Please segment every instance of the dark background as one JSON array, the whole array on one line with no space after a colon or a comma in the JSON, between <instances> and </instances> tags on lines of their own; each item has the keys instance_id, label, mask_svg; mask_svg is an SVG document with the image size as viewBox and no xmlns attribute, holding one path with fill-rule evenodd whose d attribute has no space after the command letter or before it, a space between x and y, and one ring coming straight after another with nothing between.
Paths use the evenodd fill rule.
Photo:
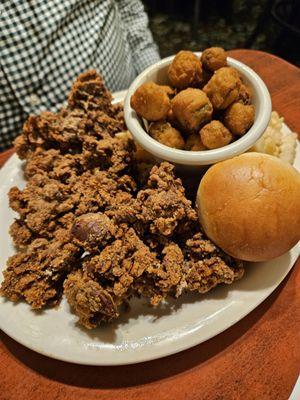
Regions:
<instances>
[{"instance_id":1,"label":"dark background","mask_svg":"<svg viewBox=\"0 0 300 400\"><path fill-rule=\"evenodd\" d=\"M149 16L151 29L155 40L159 47L161 56L165 57L175 53L182 49L199 50L212 46L220 46L226 49L249 48L267 51L277 55L295 64L300 65L300 0L205 0L143 0L144 4Z\"/></svg>"}]
</instances>

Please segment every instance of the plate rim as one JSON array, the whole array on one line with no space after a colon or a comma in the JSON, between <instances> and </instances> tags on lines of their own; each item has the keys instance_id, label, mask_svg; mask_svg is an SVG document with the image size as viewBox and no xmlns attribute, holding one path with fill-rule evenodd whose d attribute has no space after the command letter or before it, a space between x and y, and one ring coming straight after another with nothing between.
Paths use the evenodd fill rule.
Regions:
<instances>
[{"instance_id":1,"label":"plate rim","mask_svg":"<svg viewBox=\"0 0 300 400\"><path fill-rule=\"evenodd\" d=\"M178 345L174 348L164 352L159 356L155 355L151 356L144 355L136 360L119 361L113 362L113 358L109 362L104 361L98 362L94 361L80 360L75 358L71 360L70 358L60 355L52 354L39 348L26 344L23 340L8 332L2 327L0 321L0 329L7 335L21 345L37 353L50 358L61 361L79 365L100 366L115 366L130 365L153 361L153 360L160 359L182 352L201 344L224 332L243 319L267 299L281 284L294 267L298 258L296 257L288 268L275 287L274 287L256 302L251 309L248 309L237 317L230 321L225 328L223 324L220 329L202 337L200 341L195 338L192 342L186 343L180 339L179 343L184 343L182 346ZM129 355L135 354L134 352L125 354Z\"/></svg>"}]
</instances>

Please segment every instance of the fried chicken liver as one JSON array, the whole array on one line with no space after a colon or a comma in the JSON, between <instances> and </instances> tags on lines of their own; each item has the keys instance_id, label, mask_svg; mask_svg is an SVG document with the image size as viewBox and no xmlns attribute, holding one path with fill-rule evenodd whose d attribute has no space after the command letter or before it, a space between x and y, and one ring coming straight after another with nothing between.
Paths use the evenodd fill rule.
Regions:
<instances>
[{"instance_id":1,"label":"fried chicken liver","mask_svg":"<svg viewBox=\"0 0 300 400\"><path fill-rule=\"evenodd\" d=\"M119 315L122 307L133 296L144 296L154 307L169 296L177 297L186 291L206 292L221 283L229 284L243 275L243 264L225 254L202 234L192 202L186 198L185 190L180 179L176 178L173 165L165 162L143 170L142 181L140 164L143 160L135 159L135 145L130 136L118 134L126 128L120 105L111 105L111 95L106 89L102 79L95 71L88 71L78 77L68 98L68 106L57 113L43 112L37 116L30 116L15 143L16 152L25 162L24 170L27 183L23 190L13 186L9 194L10 205L19 215L10 228L10 233L19 252L8 260L0 293L11 301L25 300L34 310L57 304L63 292L82 325L89 329L116 319Z\"/></svg>"}]
</instances>

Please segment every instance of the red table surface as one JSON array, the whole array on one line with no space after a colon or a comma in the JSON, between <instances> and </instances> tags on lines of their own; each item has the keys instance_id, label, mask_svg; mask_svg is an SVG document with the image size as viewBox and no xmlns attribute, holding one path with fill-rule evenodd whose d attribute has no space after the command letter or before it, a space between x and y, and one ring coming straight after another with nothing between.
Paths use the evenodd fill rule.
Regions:
<instances>
[{"instance_id":1,"label":"red table surface","mask_svg":"<svg viewBox=\"0 0 300 400\"><path fill-rule=\"evenodd\" d=\"M1 332L0 357L0 399L11 400L28 399L32 400L135 399L189 400L196 399L225 399L258 399L283 400L288 398L296 381L300 364L300 259L279 287L256 309L232 327L208 341L183 352L161 359L136 365L115 367L97 367L81 366L53 360L25 348ZM249 65L260 75L267 85L272 96L273 108L283 115L291 129L300 132L300 72L298 68L275 56L262 52L250 50L235 50L230 52L231 56ZM11 150L0 155L0 166L12 154Z\"/></svg>"}]
</instances>

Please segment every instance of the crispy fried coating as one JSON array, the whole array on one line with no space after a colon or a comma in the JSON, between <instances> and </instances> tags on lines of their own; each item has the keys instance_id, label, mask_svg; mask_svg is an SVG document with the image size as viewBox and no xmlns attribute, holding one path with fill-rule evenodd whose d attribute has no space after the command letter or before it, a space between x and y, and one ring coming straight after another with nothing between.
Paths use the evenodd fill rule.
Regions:
<instances>
[{"instance_id":1,"label":"crispy fried coating","mask_svg":"<svg viewBox=\"0 0 300 400\"><path fill-rule=\"evenodd\" d=\"M242 277L244 272L241 261L227 260L217 247L199 232L191 235L179 245L173 242L166 243L161 252L161 265L157 268L153 268L147 272L155 282L156 295L151 302L159 301L169 295L176 297L180 296L184 291L196 291L200 293L204 293L210 290L218 284L223 283L229 284Z\"/></svg>"},{"instance_id":2,"label":"crispy fried coating","mask_svg":"<svg viewBox=\"0 0 300 400\"><path fill-rule=\"evenodd\" d=\"M166 90L165 86L162 87L153 82L146 82L139 87L134 93L131 97L130 102L131 106L136 112L139 116L144 118L149 121L157 121L166 118L169 110L170 110L170 100Z\"/></svg>"},{"instance_id":3,"label":"crispy fried coating","mask_svg":"<svg viewBox=\"0 0 300 400\"><path fill-rule=\"evenodd\" d=\"M114 197L109 204L105 207L105 213L118 227L118 233L120 230L121 234L123 230L122 226L125 225L125 227L134 223L137 219L137 215L140 211L140 205L136 198L130 194L123 191L118 191Z\"/></svg>"},{"instance_id":4,"label":"crispy fried coating","mask_svg":"<svg viewBox=\"0 0 300 400\"><path fill-rule=\"evenodd\" d=\"M71 231L75 243L89 251L97 247L104 247L114 237L116 230L115 226L105 214L98 212L100 213L90 213L84 214L76 218L72 226Z\"/></svg>"},{"instance_id":5,"label":"crispy fried coating","mask_svg":"<svg viewBox=\"0 0 300 400\"><path fill-rule=\"evenodd\" d=\"M77 216L91 212L96 212L104 210L115 201L115 198L119 191L121 192L126 191L130 192L135 190L135 183L132 178L126 175L122 176L119 178L113 177L106 171L98 171L97 169L92 172L88 171L81 175L80 179L74 185L72 189L73 194L71 200L75 207L73 212Z\"/></svg>"},{"instance_id":6,"label":"crispy fried coating","mask_svg":"<svg viewBox=\"0 0 300 400\"><path fill-rule=\"evenodd\" d=\"M132 140L120 140L117 138L112 138L100 140L90 136L86 136L83 142L83 146L80 160L83 170L92 170L96 168L101 170L105 170L113 176L115 174L119 176L130 171L134 152L135 150L135 146Z\"/></svg>"},{"instance_id":7,"label":"crispy fried coating","mask_svg":"<svg viewBox=\"0 0 300 400\"><path fill-rule=\"evenodd\" d=\"M89 71L80 75L75 82L70 93L67 108L62 108L60 112L54 113L46 111L37 116L30 116L25 123L23 127L22 134L15 139L14 144L18 156L22 159L29 159L32 154L37 148L48 149L57 149L63 154L67 153L72 154L81 152L83 138L87 136L92 136L106 140L125 128L123 113L119 105L111 105L111 95L105 87L102 78L94 71Z\"/></svg>"},{"instance_id":8,"label":"crispy fried coating","mask_svg":"<svg viewBox=\"0 0 300 400\"><path fill-rule=\"evenodd\" d=\"M205 293L212 289L219 284L223 283L227 284L231 284L236 280L242 278L243 272L238 268L236 269L229 266L219 257L213 257L203 260L199 260L195 262L190 262L188 271L185 279L186 285L188 291L196 291L200 293Z\"/></svg>"},{"instance_id":9,"label":"crispy fried coating","mask_svg":"<svg viewBox=\"0 0 300 400\"><path fill-rule=\"evenodd\" d=\"M17 301L23 299L30 304L32 308L37 309L50 305L55 305L60 299L62 292L62 282L70 271L75 268L81 254L80 250L70 242L69 234L67 230L58 230L54 239L50 240L39 238L34 240L28 247L26 251L18 253L10 258L7 263L7 269L3 272L4 276L4 280L2 284L0 294L13 301Z\"/></svg>"},{"instance_id":10,"label":"crispy fried coating","mask_svg":"<svg viewBox=\"0 0 300 400\"><path fill-rule=\"evenodd\" d=\"M220 252L217 247L199 233L193 235L182 243L181 248L177 243L167 240L158 253L151 249L140 240L134 230L130 228L126 233L105 247L99 254L95 253L86 257L83 263L83 273L76 272L69 277L65 284L65 290L68 300L79 317L82 324L88 328L94 327L102 322L116 318L120 312L120 306L129 298L135 294L149 298L151 304L155 306L168 296L178 297L185 291L196 291L203 294L222 282L228 284L242 277L243 273L242 263L232 260L228 263L226 259ZM93 298L84 292L85 286L90 291L89 286L96 286L98 290L105 291L107 300L112 311L109 315L94 305ZM80 287L81 296L77 299L73 296L70 300L70 289L69 280L74 283L74 275L79 279L89 283ZM71 288L72 293L78 292L78 287ZM82 305L82 296L85 301Z\"/></svg>"},{"instance_id":11,"label":"crispy fried coating","mask_svg":"<svg viewBox=\"0 0 300 400\"><path fill-rule=\"evenodd\" d=\"M99 110L107 112L111 109L111 104L112 98L111 94L107 90L104 84L102 77L94 70L89 70L79 75L74 84L68 98L68 105L70 109L81 109L85 111L95 110Z\"/></svg>"},{"instance_id":12,"label":"crispy fried coating","mask_svg":"<svg viewBox=\"0 0 300 400\"><path fill-rule=\"evenodd\" d=\"M167 121L174 127L176 127L178 123L178 122L175 117L173 112L172 108L171 108L168 113L167 117Z\"/></svg>"},{"instance_id":13,"label":"crispy fried coating","mask_svg":"<svg viewBox=\"0 0 300 400\"><path fill-rule=\"evenodd\" d=\"M72 182L81 172L83 168L82 167L79 155L75 155L69 154L62 155L59 150L53 149L45 150L41 148L37 148L31 155L26 164L24 170L27 180L37 174L47 174L48 178L54 179L60 181L64 183Z\"/></svg>"},{"instance_id":14,"label":"crispy fried coating","mask_svg":"<svg viewBox=\"0 0 300 400\"><path fill-rule=\"evenodd\" d=\"M18 248L23 248L30 244L34 238L34 233L28 228L26 224L23 220L19 218L14 221L10 227L9 232L11 236L13 239L14 245Z\"/></svg>"},{"instance_id":15,"label":"crispy fried coating","mask_svg":"<svg viewBox=\"0 0 300 400\"><path fill-rule=\"evenodd\" d=\"M186 195L181 180L176 178L173 165L165 162L150 168L150 164L140 163L132 138L124 133L124 121L120 107L110 105L110 95L105 88L101 77L92 70L78 77L71 91L68 107L56 114L45 112L27 120L22 133L16 141L16 148L20 158L26 159L25 175L28 180L25 189L11 188L9 195L10 205L20 215L11 226L10 232L16 245L21 251L9 259L1 287L1 294L12 301L25 300L35 309L54 305L59 301L63 290L72 309L79 319L79 323L89 329L116 319L120 314L122 306L133 296L145 296L154 307L169 296L177 297L185 291L197 291L202 294L220 283L231 283L243 275L243 265L225 254L203 235L198 226L196 213ZM168 89L162 89L167 97L173 95ZM200 145L194 140L193 146Z\"/></svg>"},{"instance_id":16,"label":"crispy fried coating","mask_svg":"<svg viewBox=\"0 0 300 400\"><path fill-rule=\"evenodd\" d=\"M218 284L222 283L229 284L241 278L244 275L243 262L233 259L222 252L216 245L206 238L202 232L198 232L186 240L184 250L185 254L189 261L186 276L186 280L187 290L193 291L195 290L200 293L204 293L210 290Z\"/></svg>"},{"instance_id":17,"label":"crispy fried coating","mask_svg":"<svg viewBox=\"0 0 300 400\"><path fill-rule=\"evenodd\" d=\"M236 134L230 132L223 126L214 122L203 130L203 135L206 145L194 135L199 133L200 129L210 122L212 118L222 121L226 109L234 103L240 103L244 105L251 105L252 99L252 89L243 81L243 77L237 69L227 65L227 55L225 49L218 47L204 49L199 60L194 53L187 51L180 51L174 58L168 68L168 76L171 86L160 86L152 82L147 82L137 89L131 99L131 105L139 115L146 119L150 123L148 133L157 141L172 148L189 150L198 151L209 149L215 149L226 145L232 140L236 140ZM169 109L160 106L161 114L154 114L153 110L159 110L158 102L162 103L163 94L158 94L158 87L167 94L171 104ZM209 136L209 129L213 130ZM189 135L193 135L190 140ZM143 149L141 155L143 156Z\"/></svg>"},{"instance_id":18,"label":"crispy fried coating","mask_svg":"<svg viewBox=\"0 0 300 400\"><path fill-rule=\"evenodd\" d=\"M186 242L183 248L173 242L166 244L161 251L161 259L160 264L154 264L147 269L145 279L136 280L135 289L139 294L150 298L151 305L157 306L166 296L179 297L183 292L190 291L196 291L200 293L205 293L221 283L230 284L236 280L241 278L243 274L243 269L241 263L237 262L230 265L223 260L216 250L211 247L209 241L202 239L203 245L208 251L207 253L198 251L198 254L193 254ZM188 241L194 242L194 237ZM200 233L194 236L199 237Z\"/></svg>"},{"instance_id":19,"label":"crispy fried coating","mask_svg":"<svg viewBox=\"0 0 300 400\"><path fill-rule=\"evenodd\" d=\"M57 227L70 228L75 217L83 214L101 211L114 204L118 192L126 191L131 192L135 191L135 184L131 177L125 175L119 178L115 177L111 177L107 171L96 171L92 172L88 171L79 176L72 184L65 184L50 178L46 175L37 174L29 181L26 187L23 191L15 187L10 190L9 195L10 205L13 210L19 213L21 219L22 231L15 226L11 233L15 243L19 246L27 244L29 239L38 236L48 238L52 238Z\"/></svg>"},{"instance_id":20,"label":"crispy fried coating","mask_svg":"<svg viewBox=\"0 0 300 400\"><path fill-rule=\"evenodd\" d=\"M171 107L167 116L167 122L169 122L173 128L177 129L179 132L183 132L183 129L179 122L175 116L173 111ZM171 106L172 108L172 105Z\"/></svg>"},{"instance_id":21,"label":"crispy fried coating","mask_svg":"<svg viewBox=\"0 0 300 400\"><path fill-rule=\"evenodd\" d=\"M137 143L135 144L136 148L136 152L134 154L135 159L139 165L144 163L152 165L155 163L155 158L152 154L147 151Z\"/></svg>"},{"instance_id":22,"label":"crispy fried coating","mask_svg":"<svg viewBox=\"0 0 300 400\"><path fill-rule=\"evenodd\" d=\"M198 133L194 133L189 135L186 141L185 148L186 150L193 151L199 151L206 150L206 148L202 142L201 141L200 135Z\"/></svg>"},{"instance_id":23,"label":"crispy fried coating","mask_svg":"<svg viewBox=\"0 0 300 400\"><path fill-rule=\"evenodd\" d=\"M23 126L22 135L16 138L14 143L17 153L21 159L29 159L34 153L36 149L41 149L45 150L50 149L56 149L63 154L76 154L81 152L84 141L88 136L97 140L110 138L123 129L124 124L100 111L92 111L87 114L84 111L75 109L71 111L64 110L57 114L46 111L37 116L30 116Z\"/></svg>"},{"instance_id":24,"label":"crispy fried coating","mask_svg":"<svg viewBox=\"0 0 300 400\"><path fill-rule=\"evenodd\" d=\"M109 322L119 316L116 305L110 293L106 290L96 281L92 279L80 269L69 274L64 283L64 292L70 305L73 309L75 314L79 317L79 323L88 329L94 328L102 322Z\"/></svg>"},{"instance_id":25,"label":"crispy fried coating","mask_svg":"<svg viewBox=\"0 0 300 400\"><path fill-rule=\"evenodd\" d=\"M234 103L225 111L224 120L225 125L233 134L241 136L245 134L250 128L254 124L255 112L253 105L246 105L239 103Z\"/></svg>"},{"instance_id":26,"label":"crispy fried coating","mask_svg":"<svg viewBox=\"0 0 300 400\"><path fill-rule=\"evenodd\" d=\"M204 68L209 71L213 72L223 67L227 67L227 57L226 53L224 49L219 47L212 47L204 50L201 55L201 61Z\"/></svg>"},{"instance_id":27,"label":"crispy fried coating","mask_svg":"<svg viewBox=\"0 0 300 400\"><path fill-rule=\"evenodd\" d=\"M174 148L180 149L184 149L185 143L183 138L181 134L177 129L173 128L169 122L163 121L158 121L150 124L149 128L149 132L152 137L159 142L167 146Z\"/></svg>"},{"instance_id":28,"label":"crispy fried coating","mask_svg":"<svg viewBox=\"0 0 300 400\"><path fill-rule=\"evenodd\" d=\"M70 154L61 154L60 150L56 149L52 149L46 150L42 148L37 148L31 153L25 166L25 176L28 178L40 173L46 173L50 178L58 180L65 183L70 183L79 175L86 171L96 167L103 170L107 170L113 174L118 174L130 169L131 163L134 156L135 147L132 139L129 137L122 141L117 138L111 138L109 134L105 139L93 136L88 133L81 136L80 153Z\"/></svg>"},{"instance_id":29,"label":"crispy fried coating","mask_svg":"<svg viewBox=\"0 0 300 400\"><path fill-rule=\"evenodd\" d=\"M195 131L199 130L200 126L207 122L211 120L213 109L212 105L209 99L205 93L201 89L188 88L178 93L172 100L172 110L175 117L183 128L187 131Z\"/></svg>"},{"instance_id":30,"label":"crispy fried coating","mask_svg":"<svg viewBox=\"0 0 300 400\"><path fill-rule=\"evenodd\" d=\"M83 268L91 277L105 281L117 304L119 304L130 295L135 281L139 279L148 268L156 266L158 267L159 263L155 253L150 250L137 235L133 228L129 228L122 236L108 245L98 254L86 258L83 263Z\"/></svg>"},{"instance_id":31,"label":"crispy fried coating","mask_svg":"<svg viewBox=\"0 0 300 400\"><path fill-rule=\"evenodd\" d=\"M124 103L121 102L112 104L111 105L108 112L109 117L118 122L121 129L118 128L118 130L123 131L125 131L127 128L125 123L124 114L123 104Z\"/></svg>"},{"instance_id":32,"label":"crispy fried coating","mask_svg":"<svg viewBox=\"0 0 300 400\"><path fill-rule=\"evenodd\" d=\"M177 53L168 70L168 76L170 81L173 86L179 89L185 89L188 87L199 87L202 80L202 65L200 60L195 54L190 51L184 51L184 50Z\"/></svg>"},{"instance_id":33,"label":"crispy fried coating","mask_svg":"<svg viewBox=\"0 0 300 400\"><path fill-rule=\"evenodd\" d=\"M203 88L208 82L211 78L213 76L214 72L209 71L203 68L203 73L202 73L203 75L202 84L201 86L203 91Z\"/></svg>"},{"instance_id":34,"label":"crispy fried coating","mask_svg":"<svg viewBox=\"0 0 300 400\"><path fill-rule=\"evenodd\" d=\"M184 275L183 269L184 261L184 256L182 251L176 243L169 241L161 248L154 262L149 263L143 274L134 282L134 290L139 296L143 296L149 299L151 305L156 306L164 299L169 296L176 297L180 295L179 291L181 286L181 281Z\"/></svg>"},{"instance_id":35,"label":"crispy fried coating","mask_svg":"<svg viewBox=\"0 0 300 400\"><path fill-rule=\"evenodd\" d=\"M94 253L86 257L83 261L83 273L80 278L79 273L74 274L69 277L65 283L65 292L69 302L79 317L82 324L88 328L93 327L100 323L116 318L119 314L119 308L135 291L135 285L138 281L141 286L145 278L144 274L147 274L147 270L151 268L158 268L159 264L155 254L149 250L136 234L134 230L130 227L122 236L106 246L100 253ZM95 309L93 297L85 292L85 287L93 286L100 290L99 284L101 287L101 293L105 295L105 311L107 311L106 304L109 304L109 312L102 312L101 304ZM88 281L88 285L82 285L81 292L86 297L90 297L81 302L79 298L72 293L78 292L78 279ZM74 279L74 275L76 275L77 285L70 288L70 280L73 285ZM85 314L89 318L82 318Z\"/></svg>"},{"instance_id":36,"label":"crispy fried coating","mask_svg":"<svg viewBox=\"0 0 300 400\"><path fill-rule=\"evenodd\" d=\"M179 225L184 225L189 222L197 219L195 211L192 209L190 200L186 199L184 189L179 179L175 179L172 165L168 163L162 163L159 167L155 166L151 170L146 189L139 191L137 198L141 205L141 211L137 218L143 223L143 226L148 228L149 232L169 236L174 232Z\"/></svg>"},{"instance_id":37,"label":"crispy fried coating","mask_svg":"<svg viewBox=\"0 0 300 400\"><path fill-rule=\"evenodd\" d=\"M201 128L200 133L201 141L206 148L211 149L219 148L225 146L230 143L233 137L229 130L218 120L214 120Z\"/></svg>"},{"instance_id":38,"label":"crispy fried coating","mask_svg":"<svg viewBox=\"0 0 300 400\"><path fill-rule=\"evenodd\" d=\"M148 164L154 164L155 162L155 158L152 154L148 152L136 142L134 142L135 148L135 149L133 157L135 161L139 164L145 163ZM133 139L132 135L128 130L120 132L116 134L116 138L117 137L126 141L129 139Z\"/></svg>"},{"instance_id":39,"label":"crispy fried coating","mask_svg":"<svg viewBox=\"0 0 300 400\"><path fill-rule=\"evenodd\" d=\"M160 86L167 94L170 99L171 99L175 96L177 91L175 90L177 89L175 89L170 86L166 85L160 85Z\"/></svg>"},{"instance_id":40,"label":"crispy fried coating","mask_svg":"<svg viewBox=\"0 0 300 400\"><path fill-rule=\"evenodd\" d=\"M79 110L74 110L69 116L67 122L62 113L56 114L46 111L37 116L29 116L23 127L22 134L15 139L14 144L18 156L22 159L28 159L35 150L40 148L45 149L52 148L56 148L62 151L67 151L71 149L77 149L80 145L78 138L78 129L80 129L81 119L83 115L83 111Z\"/></svg>"},{"instance_id":41,"label":"crispy fried coating","mask_svg":"<svg viewBox=\"0 0 300 400\"><path fill-rule=\"evenodd\" d=\"M241 84L241 81L238 75L237 71L232 68L228 67L222 67L216 71L208 83L204 86L203 90L207 95L211 102L215 110L221 110L225 109L232 103L237 100Z\"/></svg>"},{"instance_id":42,"label":"crispy fried coating","mask_svg":"<svg viewBox=\"0 0 300 400\"><path fill-rule=\"evenodd\" d=\"M249 105L251 104L253 95L252 90L250 86L242 83L240 87L239 94L237 100L237 102L241 103L245 105Z\"/></svg>"},{"instance_id":43,"label":"crispy fried coating","mask_svg":"<svg viewBox=\"0 0 300 400\"><path fill-rule=\"evenodd\" d=\"M72 210L74 206L70 200L70 189L65 185L55 180L50 179L45 175L35 175L32 179L22 191L16 187L11 188L9 192L9 200L10 206L14 211L18 212L25 225L30 231L43 237L47 237L53 230L56 225L55 218L62 213L66 213Z\"/></svg>"}]
</instances>

